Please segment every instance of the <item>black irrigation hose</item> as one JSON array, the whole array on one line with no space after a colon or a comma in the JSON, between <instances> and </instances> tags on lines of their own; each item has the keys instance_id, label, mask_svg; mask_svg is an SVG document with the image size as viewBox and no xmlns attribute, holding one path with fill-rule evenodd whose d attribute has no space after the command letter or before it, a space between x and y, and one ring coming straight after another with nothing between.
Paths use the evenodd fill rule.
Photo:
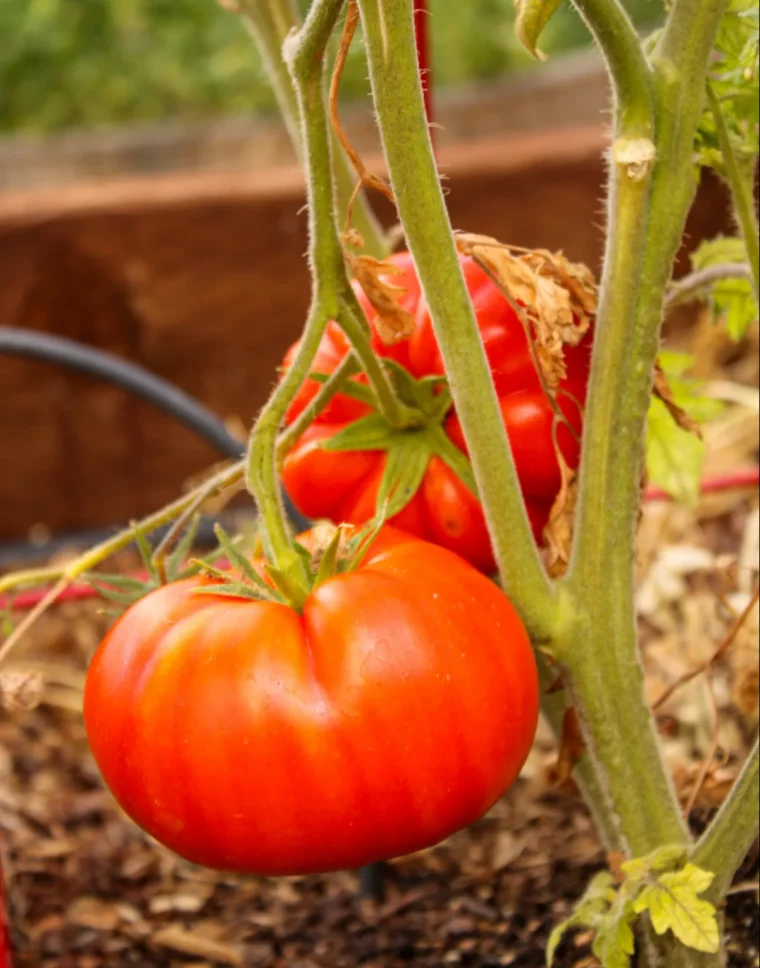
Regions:
<instances>
[{"instance_id":1,"label":"black irrigation hose","mask_svg":"<svg viewBox=\"0 0 760 968\"><path fill-rule=\"evenodd\" d=\"M24 357L55 364L105 380L152 404L198 434L226 457L239 458L244 452L244 446L232 436L218 417L199 402L177 387L139 366L108 353L64 337L0 325L0 354ZM382 896L384 865L374 864L362 869L360 876L361 892L363 896L377 899ZM295 527L300 531L308 528L308 522L293 506L285 494L286 509Z\"/></svg>"},{"instance_id":2,"label":"black irrigation hose","mask_svg":"<svg viewBox=\"0 0 760 968\"><path fill-rule=\"evenodd\" d=\"M241 458L246 448L227 429L221 420L202 404L179 388L139 366L114 355L60 336L0 326L0 354L19 356L55 364L102 379L125 390L150 403L199 435L227 458ZM285 500L288 514L295 526L300 529L308 527L308 522L300 515L286 496Z\"/></svg>"}]
</instances>

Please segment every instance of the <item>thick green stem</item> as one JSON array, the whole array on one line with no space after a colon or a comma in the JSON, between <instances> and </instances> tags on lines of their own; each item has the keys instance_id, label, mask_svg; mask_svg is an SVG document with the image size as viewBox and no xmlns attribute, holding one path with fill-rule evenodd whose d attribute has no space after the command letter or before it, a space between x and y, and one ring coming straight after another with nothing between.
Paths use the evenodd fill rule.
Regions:
<instances>
[{"instance_id":1,"label":"thick green stem","mask_svg":"<svg viewBox=\"0 0 760 968\"><path fill-rule=\"evenodd\" d=\"M711 111L713 115L730 187L735 216L745 243L749 262L752 269L755 293L756 297L760 299L760 240L758 236L758 222L755 208L753 171L747 178L741 171L720 104L712 86L708 80L707 95Z\"/></svg>"},{"instance_id":2,"label":"thick green stem","mask_svg":"<svg viewBox=\"0 0 760 968\"><path fill-rule=\"evenodd\" d=\"M324 103L324 52L344 0L315 3L301 33L289 37L285 49L298 100L303 144L307 163L310 241L310 256L313 284L312 307L296 358L261 413L251 435L246 482L259 507L262 525L262 539L268 560L291 579L294 604L298 606L309 592L310 580L306 563L295 547L291 530L285 515L276 474L276 452L277 434L288 406L309 373L328 321L337 316L339 283L345 276L345 266L335 223L329 134Z\"/></svg>"},{"instance_id":3,"label":"thick green stem","mask_svg":"<svg viewBox=\"0 0 760 968\"><path fill-rule=\"evenodd\" d=\"M280 435L277 441L277 455L278 465L281 465L288 453L315 419L325 408L336 394L340 392L346 380L358 373L360 369L357 357L351 352L343 360L330 376L310 402L293 422Z\"/></svg>"},{"instance_id":4,"label":"thick green stem","mask_svg":"<svg viewBox=\"0 0 760 968\"><path fill-rule=\"evenodd\" d=\"M584 751L573 769L573 778L589 808L602 840L604 848L609 852L621 850L620 834L614 819L605 790L604 779L598 768L598 761ZM541 710L552 729L559 745L562 740L564 715L568 705L566 691L548 692L556 679L556 672L551 669L546 659L540 653L537 658L541 691Z\"/></svg>"},{"instance_id":5,"label":"thick green stem","mask_svg":"<svg viewBox=\"0 0 760 968\"><path fill-rule=\"evenodd\" d=\"M713 872L716 876L710 892L713 898L718 900L724 896L730 885L735 873L745 858L758 834L760 819L760 798L759 780L760 754L757 740L739 778L716 816L698 843L693 856L693 862L702 868Z\"/></svg>"},{"instance_id":6,"label":"thick green stem","mask_svg":"<svg viewBox=\"0 0 760 968\"><path fill-rule=\"evenodd\" d=\"M368 326L352 290L349 285L344 290L341 300L337 321L348 338L375 395L378 410L392 427L404 429L422 425L424 417L419 411L405 405L398 397L380 359L371 346L371 335Z\"/></svg>"},{"instance_id":7,"label":"thick green stem","mask_svg":"<svg viewBox=\"0 0 760 968\"><path fill-rule=\"evenodd\" d=\"M377 114L386 157L399 212L431 315L455 403L468 443L472 464L505 588L516 603L534 639L545 640L553 635L557 605L533 541L511 452L485 354L455 248L429 136L416 57L412 0L359 0Z\"/></svg>"},{"instance_id":8,"label":"thick green stem","mask_svg":"<svg viewBox=\"0 0 760 968\"><path fill-rule=\"evenodd\" d=\"M298 157L303 161L304 149L299 118L298 99L289 71L282 54L283 48L289 34L301 27L301 20L295 0L238 0L241 17L252 35L263 61L283 119ZM353 222L363 237L367 252L381 258L388 254L390 246L373 212L365 193L360 192L353 209ZM333 137L336 191L340 211L346 211L354 191L355 179L353 169L337 140Z\"/></svg>"},{"instance_id":9,"label":"thick green stem","mask_svg":"<svg viewBox=\"0 0 760 968\"><path fill-rule=\"evenodd\" d=\"M662 757L651 712L646 704L637 647L634 594L634 537L639 505L643 433L653 370L657 326L645 332L636 330L635 317L642 290L655 155L655 115L652 74L633 26L617 0L575 0L605 54L613 85L615 126L608 190L608 231L585 423L576 534L570 570L564 585L569 598L567 635L558 648L558 658L565 668L568 688L579 713L591 756L598 762L615 822L625 848L635 855L644 855L663 843L685 840L687 831Z\"/></svg>"}]
</instances>

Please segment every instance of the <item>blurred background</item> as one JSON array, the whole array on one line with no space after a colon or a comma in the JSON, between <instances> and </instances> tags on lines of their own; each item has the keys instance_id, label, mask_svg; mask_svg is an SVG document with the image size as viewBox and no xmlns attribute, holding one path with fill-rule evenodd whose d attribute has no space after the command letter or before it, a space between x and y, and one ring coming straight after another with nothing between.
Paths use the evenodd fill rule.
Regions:
<instances>
[{"instance_id":1,"label":"blurred background","mask_svg":"<svg viewBox=\"0 0 760 968\"><path fill-rule=\"evenodd\" d=\"M273 110L273 100L260 63L239 20L212 0L187 0L180 4L167 0L31 0L27 3L0 0L0 131L39 133L155 121L243 116ZM515 8L513 0L476 0L463 4L432 0L430 7L436 85L442 89L505 77L537 67L510 30ZM564 6L548 26L540 44L546 53L555 55L589 46L586 28L570 6ZM348 99L367 93L366 71L358 49L349 61L342 88ZM662 15L658 0L628 0L625 4L636 24L643 28L654 26Z\"/></svg>"},{"instance_id":2,"label":"blurred background","mask_svg":"<svg viewBox=\"0 0 760 968\"><path fill-rule=\"evenodd\" d=\"M308 300L303 180L252 41L239 18L213 0L28 0L0 0L0 324L73 338L133 361L191 393L242 433L268 394L285 349L299 334ZM431 63L438 153L454 226L525 246L557 249L597 270L601 260L608 91L604 68L579 17L563 4L540 40L549 62L533 61L513 36L514 0L430 1ZM28 534L68 533L111 525L148 512L173 497L186 479L219 457L206 441L115 387L56 367L0 355L0 382L13 404L0 410L0 446L22 476L0 475L0 542L26 540ZM356 42L342 84L344 123L356 147L376 170L382 168L361 44ZM724 192L708 178L689 225L690 246L729 225ZM629 11L643 32L656 28L663 9L659 0L627 0ZM375 205L385 225L393 225L394 214L382 198Z\"/></svg>"}]
</instances>

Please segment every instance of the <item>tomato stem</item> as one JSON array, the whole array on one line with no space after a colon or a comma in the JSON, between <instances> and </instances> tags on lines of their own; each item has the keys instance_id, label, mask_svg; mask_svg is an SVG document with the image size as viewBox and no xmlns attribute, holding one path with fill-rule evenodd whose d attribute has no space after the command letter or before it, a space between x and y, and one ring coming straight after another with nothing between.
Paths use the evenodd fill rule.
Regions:
<instances>
[{"instance_id":1,"label":"tomato stem","mask_svg":"<svg viewBox=\"0 0 760 968\"><path fill-rule=\"evenodd\" d=\"M418 410L403 403L395 391L381 360L371 346L369 327L353 292L350 285L342 294L337 320L350 342L375 395L377 411L386 419L390 426L396 429L406 429L422 426L425 421L424 415Z\"/></svg>"},{"instance_id":2,"label":"tomato stem","mask_svg":"<svg viewBox=\"0 0 760 968\"><path fill-rule=\"evenodd\" d=\"M535 638L551 636L556 611L555 600L534 542L501 412L456 249L434 158L426 117L417 60L412 0L359 0L375 101L384 149L400 216L430 312L456 406L467 439L476 480L505 587L520 608L523 619Z\"/></svg>"},{"instance_id":3,"label":"tomato stem","mask_svg":"<svg viewBox=\"0 0 760 968\"><path fill-rule=\"evenodd\" d=\"M252 36L262 59L282 116L295 151L300 161L305 157L296 91L283 56L283 46L290 32L301 27L302 22L295 0L238 0L239 14ZM366 250L380 259L390 252L390 245L369 203L366 193L361 191L353 207L354 224L364 239ZM335 179L338 202L341 210L346 210L354 193L354 171L337 140L333 139Z\"/></svg>"},{"instance_id":4,"label":"tomato stem","mask_svg":"<svg viewBox=\"0 0 760 968\"><path fill-rule=\"evenodd\" d=\"M721 105L712 85L708 79L707 84L708 103L713 116L730 188L735 215L746 247L749 263L751 268L756 298L760 298L760 242L758 236L758 220L755 212L754 183L755 169L753 165L748 175L743 174L737 158Z\"/></svg>"}]
</instances>

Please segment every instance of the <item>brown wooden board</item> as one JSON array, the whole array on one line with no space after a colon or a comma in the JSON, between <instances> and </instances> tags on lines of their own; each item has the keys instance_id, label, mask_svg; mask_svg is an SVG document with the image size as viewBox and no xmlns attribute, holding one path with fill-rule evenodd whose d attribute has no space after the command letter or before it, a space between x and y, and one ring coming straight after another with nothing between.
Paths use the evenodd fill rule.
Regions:
<instances>
[{"instance_id":1,"label":"brown wooden board","mask_svg":"<svg viewBox=\"0 0 760 968\"><path fill-rule=\"evenodd\" d=\"M236 416L248 425L276 380L276 369L288 344L298 336L309 299L302 178L293 166L252 172L167 175L12 193L0 198L0 323L60 334L121 354L186 389L224 417ZM184 480L219 457L189 431L118 390L45 364L0 357L0 540L23 537L38 522L58 532L115 523L146 513L176 495ZM522 245L564 250L569 257L599 268L603 235L604 130L596 126L450 146L441 155L452 221L457 228L488 234ZM688 246L729 226L722 188L710 180L702 188L688 229ZM387 222L394 217L387 207L381 209Z\"/></svg>"}]
</instances>

